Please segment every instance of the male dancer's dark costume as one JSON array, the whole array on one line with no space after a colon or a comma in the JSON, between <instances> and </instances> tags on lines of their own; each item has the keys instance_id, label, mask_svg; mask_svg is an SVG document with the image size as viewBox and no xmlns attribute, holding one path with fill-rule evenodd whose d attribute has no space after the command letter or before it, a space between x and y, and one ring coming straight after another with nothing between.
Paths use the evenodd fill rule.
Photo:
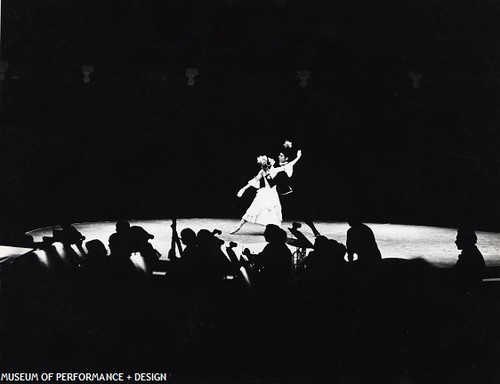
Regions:
<instances>
[{"instance_id":1,"label":"male dancer's dark costume","mask_svg":"<svg viewBox=\"0 0 500 384\"><path fill-rule=\"evenodd\" d=\"M289 164L288 160L291 147L288 148L284 146L282 147L281 152L286 160L285 162L280 164L280 169L273 178L269 180L270 185L276 185L277 192L280 196L282 206L295 207L302 205L299 200L295 195L291 187L291 179L289 175L285 169L286 165ZM310 227L313 232L314 236L319 236L320 234L316 228L310 217L311 212L301 212L302 215L306 214L306 218L303 221Z\"/></svg>"}]
</instances>

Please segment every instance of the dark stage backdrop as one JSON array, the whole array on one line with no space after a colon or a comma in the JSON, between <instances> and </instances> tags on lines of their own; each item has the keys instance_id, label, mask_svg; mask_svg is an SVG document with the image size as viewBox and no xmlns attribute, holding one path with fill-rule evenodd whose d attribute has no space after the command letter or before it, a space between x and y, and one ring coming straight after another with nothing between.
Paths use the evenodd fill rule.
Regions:
<instances>
[{"instance_id":1,"label":"dark stage backdrop","mask_svg":"<svg viewBox=\"0 0 500 384\"><path fill-rule=\"evenodd\" d=\"M353 209L372 221L456 226L465 220L483 229L498 230L500 179L499 88L500 82L499 5L491 1L433 1L423 2L359 1L150 1L21 1L2 1L2 60L10 64L1 85L1 219L4 230L15 226L28 228L52 224L66 218L72 222L126 218L156 218L177 216L240 217L251 197L236 199L236 191L258 171L256 156L266 154L276 157L280 145L286 138L304 151L294 177L294 189L308 201L304 207L320 219L343 220ZM194 86L187 86L186 68L199 68ZM312 71L306 88L301 87L296 70ZM95 65L88 84L83 82L83 64ZM417 85L410 77L410 72L423 74Z\"/></svg>"}]
</instances>

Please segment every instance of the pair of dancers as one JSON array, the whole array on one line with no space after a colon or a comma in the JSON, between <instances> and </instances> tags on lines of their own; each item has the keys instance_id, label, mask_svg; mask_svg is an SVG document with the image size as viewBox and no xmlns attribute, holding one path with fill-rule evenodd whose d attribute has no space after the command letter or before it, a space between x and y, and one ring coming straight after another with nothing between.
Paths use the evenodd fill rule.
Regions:
<instances>
[{"instance_id":1,"label":"pair of dancers","mask_svg":"<svg viewBox=\"0 0 500 384\"><path fill-rule=\"evenodd\" d=\"M234 234L240 230L245 223L249 222L264 225L273 224L281 226L282 216L282 202L288 205L293 192L290 186L290 179L293 174L293 168L302 155L301 149L297 151L295 159L289 160L292 153L292 143L286 140L278 157L278 166L275 167L275 161L267 156L263 155L258 157L257 160L261 167L260 172L242 188L238 191L237 196L242 197L245 191L251 187L256 188L257 192L254 199L242 218L238 225L230 234ZM304 220L316 236L320 235L311 220Z\"/></svg>"}]
</instances>

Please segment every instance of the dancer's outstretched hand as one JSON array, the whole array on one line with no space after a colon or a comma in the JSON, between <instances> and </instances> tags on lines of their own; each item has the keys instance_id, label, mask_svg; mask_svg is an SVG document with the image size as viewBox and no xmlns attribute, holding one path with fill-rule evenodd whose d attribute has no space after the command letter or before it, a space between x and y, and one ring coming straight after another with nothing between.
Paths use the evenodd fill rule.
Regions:
<instances>
[{"instance_id":1,"label":"dancer's outstretched hand","mask_svg":"<svg viewBox=\"0 0 500 384\"><path fill-rule=\"evenodd\" d=\"M240 189L237 194L237 197L240 198L242 197L245 191L245 189Z\"/></svg>"},{"instance_id":2,"label":"dancer's outstretched hand","mask_svg":"<svg viewBox=\"0 0 500 384\"><path fill-rule=\"evenodd\" d=\"M297 158L300 158L302 156L302 152L303 151L299 150L297 152Z\"/></svg>"}]
</instances>

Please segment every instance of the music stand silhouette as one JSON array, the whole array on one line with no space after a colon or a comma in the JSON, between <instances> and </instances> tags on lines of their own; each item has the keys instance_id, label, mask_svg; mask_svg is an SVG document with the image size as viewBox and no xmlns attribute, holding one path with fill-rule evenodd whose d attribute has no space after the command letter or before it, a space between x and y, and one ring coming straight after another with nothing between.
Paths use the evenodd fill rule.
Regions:
<instances>
[{"instance_id":1,"label":"music stand silhouette","mask_svg":"<svg viewBox=\"0 0 500 384\"><path fill-rule=\"evenodd\" d=\"M287 239L286 243L297 248L293 253L293 273L295 274L296 271L302 267L305 260L307 256L307 249L311 249L314 248L313 244L307 239L303 233L298 230L301 228L301 223L293 222L291 228L288 228L289 230L295 238Z\"/></svg>"}]
</instances>

